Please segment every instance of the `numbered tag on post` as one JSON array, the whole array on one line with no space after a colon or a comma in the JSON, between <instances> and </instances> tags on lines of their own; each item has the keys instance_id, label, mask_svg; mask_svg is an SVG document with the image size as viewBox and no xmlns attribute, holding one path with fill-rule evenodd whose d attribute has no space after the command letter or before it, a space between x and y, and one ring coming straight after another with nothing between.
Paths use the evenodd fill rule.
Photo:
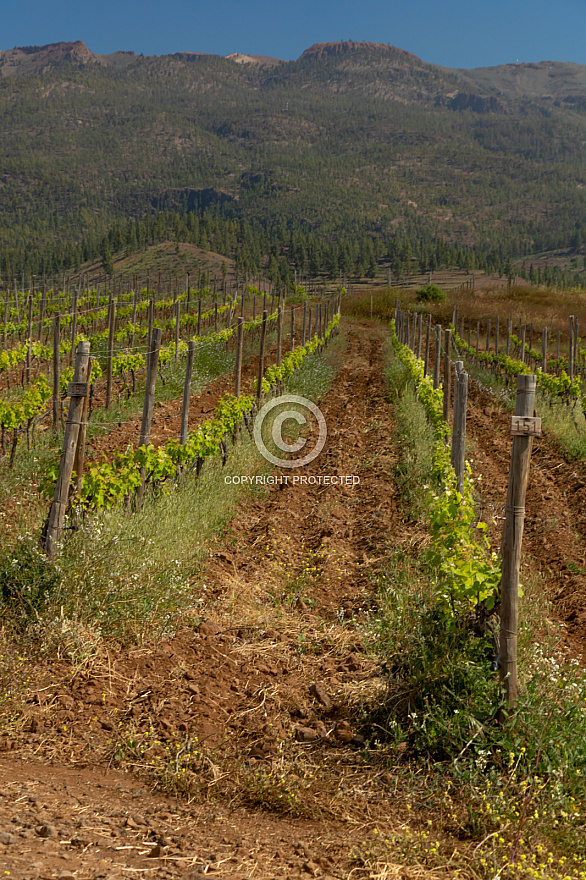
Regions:
<instances>
[{"instance_id":1,"label":"numbered tag on post","mask_svg":"<svg viewBox=\"0 0 586 880\"><path fill-rule=\"evenodd\" d=\"M541 436L541 418L535 417L527 417L514 415L511 419L511 436Z\"/></svg>"}]
</instances>

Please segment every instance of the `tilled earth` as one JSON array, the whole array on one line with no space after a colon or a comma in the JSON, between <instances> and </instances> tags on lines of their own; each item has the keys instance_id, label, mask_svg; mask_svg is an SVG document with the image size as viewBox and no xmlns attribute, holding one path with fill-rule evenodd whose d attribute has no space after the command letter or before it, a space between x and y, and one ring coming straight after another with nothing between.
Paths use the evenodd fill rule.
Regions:
<instances>
[{"instance_id":1,"label":"tilled earth","mask_svg":"<svg viewBox=\"0 0 586 880\"><path fill-rule=\"evenodd\" d=\"M387 564L395 547L414 547L426 539L423 528L402 516L393 473L397 452L382 371L383 327L350 324L344 364L321 404L329 435L322 454L302 471L304 476L345 475L359 477L348 485L293 484L270 487L262 500L244 502L211 559L205 577L208 600L204 613L167 642L108 652L74 668L63 660L35 671L19 734L6 733L0 744L0 867L12 878L163 878L211 876L231 878L365 877L356 856L374 836L398 834L409 823L428 822L424 807L397 795L393 764L405 760L400 747L385 769L374 769L360 729L360 707L382 691L380 672L365 650L365 625L376 606L373 575ZM576 649L584 640L585 579L578 571L584 564L584 481L544 437L535 444L527 512L526 546L532 568L539 570ZM485 515L500 517L504 508L510 451L509 414L501 411L496 398L476 388L472 391L468 424ZM419 869L389 865L385 877L430 877ZM498 545L499 518L493 530Z\"/></svg>"},{"instance_id":2,"label":"tilled earth","mask_svg":"<svg viewBox=\"0 0 586 880\"><path fill-rule=\"evenodd\" d=\"M548 596L561 620L566 623L570 644L579 653L586 652L586 473L582 463L570 464L563 459L551 438L546 435L534 439L527 497L523 548L526 559L525 571L540 575ZM499 547L507 491L511 451L510 412L502 410L493 394L472 384L466 430L474 443L472 466L487 518L494 519L491 535L493 546Z\"/></svg>"},{"instance_id":3,"label":"tilled earth","mask_svg":"<svg viewBox=\"0 0 586 880\"><path fill-rule=\"evenodd\" d=\"M322 474L360 477L348 486L273 486L265 500L243 506L221 548L212 557L205 581L212 598L208 619L165 643L109 654L75 671L63 662L41 672L27 704L24 736L4 739L0 776L4 797L0 805L0 829L6 832L4 862L12 877L117 877L139 872L158 877L205 873L231 877L346 876L352 867L351 847L368 839L368 829L384 812L389 780L364 776L363 740L354 719L362 694L381 686L374 664L364 656L352 619L372 606L371 573L404 528L398 515L393 478L392 422L383 384L381 354L384 331L376 327L363 336L351 331L345 364L321 407L330 431L324 452L303 471L308 478Z\"/></svg>"}]
</instances>

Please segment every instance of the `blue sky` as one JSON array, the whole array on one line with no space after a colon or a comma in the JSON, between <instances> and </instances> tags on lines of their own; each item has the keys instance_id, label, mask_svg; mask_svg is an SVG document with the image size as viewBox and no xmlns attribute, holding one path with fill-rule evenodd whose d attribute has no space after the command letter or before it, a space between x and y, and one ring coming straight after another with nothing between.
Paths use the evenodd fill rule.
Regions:
<instances>
[{"instance_id":1,"label":"blue sky","mask_svg":"<svg viewBox=\"0 0 586 880\"><path fill-rule=\"evenodd\" d=\"M177 51L203 51L224 55L236 51L293 59L314 42L353 39L388 43L409 50L429 62L455 67L479 67L519 61L559 60L586 63L586 0L434 0L289 0L146 0L0 0L0 49L82 38L93 52L106 53L121 49L147 54L165 54Z\"/></svg>"}]
</instances>

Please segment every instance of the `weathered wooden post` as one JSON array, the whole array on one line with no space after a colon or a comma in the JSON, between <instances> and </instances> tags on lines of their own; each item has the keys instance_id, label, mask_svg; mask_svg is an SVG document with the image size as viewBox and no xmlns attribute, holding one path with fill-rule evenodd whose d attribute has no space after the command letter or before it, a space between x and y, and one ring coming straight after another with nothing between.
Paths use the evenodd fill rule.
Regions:
<instances>
[{"instance_id":1,"label":"weathered wooden post","mask_svg":"<svg viewBox=\"0 0 586 880\"><path fill-rule=\"evenodd\" d=\"M32 351L32 324L33 302L33 297L32 293L29 293L28 300L28 311L27 334L26 366L26 384L30 384L31 373Z\"/></svg>"},{"instance_id":2,"label":"weathered wooden post","mask_svg":"<svg viewBox=\"0 0 586 880\"><path fill-rule=\"evenodd\" d=\"M152 346L152 341L154 324L155 308L155 301L154 296L149 299L148 320L147 348L147 369L148 367L148 359Z\"/></svg>"},{"instance_id":3,"label":"weathered wooden post","mask_svg":"<svg viewBox=\"0 0 586 880\"><path fill-rule=\"evenodd\" d=\"M60 313L58 312L54 315L53 326L53 386L52 409L52 425L54 434L58 434L59 430L59 413L60 391Z\"/></svg>"},{"instance_id":4,"label":"weathered wooden post","mask_svg":"<svg viewBox=\"0 0 586 880\"><path fill-rule=\"evenodd\" d=\"M418 317L417 340L417 346L416 355L419 360L421 356L422 330L422 322L423 320L422 313L419 313Z\"/></svg>"},{"instance_id":5,"label":"weathered wooden post","mask_svg":"<svg viewBox=\"0 0 586 880\"><path fill-rule=\"evenodd\" d=\"M257 403L260 403L262 396L262 381L264 373L264 357L265 343L267 319L267 310L264 308L262 319L259 356L257 379L257 391L256 395L257 399Z\"/></svg>"},{"instance_id":6,"label":"weathered wooden post","mask_svg":"<svg viewBox=\"0 0 586 880\"><path fill-rule=\"evenodd\" d=\"M236 355L235 374L234 395L238 397L240 396L241 386L242 352L243 354L243 330L244 320L241 315L237 320L237 340Z\"/></svg>"},{"instance_id":7,"label":"weathered wooden post","mask_svg":"<svg viewBox=\"0 0 586 880\"><path fill-rule=\"evenodd\" d=\"M544 327L542 331L542 371L544 374L547 373L547 327Z\"/></svg>"},{"instance_id":8,"label":"weathered wooden post","mask_svg":"<svg viewBox=\"0 0 586 880\"><path fill-rule=\"evenodd\" d=\"M38 341L42 343L42 335L44 319L45 312L46 306L46 284L43 280L43 285L41 299L40 310L39 314L38 337Z\"/></svg>"},{"instance_id":9,"label":"weathered wooden post","mask_svg":"<svg viewBox=\"0 0 586 880\"><path fill-rule=\"evenodd\" d=\"M175 308L175 358L178 359L179 357L179 347L180 325L180 306L181 304L179 300L176 300L174 308Z\"/></svg>"},{"instance_id":10,"label":"weathered wooden post","mask_svg":"<svg viewBox=\"0 0 586 880\"><path fill-rule=\"evenodd\" d=\"M512 453L501 550L502 562L500 615L500 676L503 683L507 705L511 708L515 705L518 693L517 670L518 589L524 523L526 491L528 482L533 437L541 434L541 420L533 417L535 400L536 376L526 375L517 375L517 393L515 413L511 421L511 433L513 437Z\"/></svg>"},{"instance_id":11,"label":"weathered wooden post","mask_svg":"<svg viewBox=\"0 0 586 880\"><path fill-rule=\"evenodd\" d=\"M153 328L152 334L151 345L148 355L147 364L147 371L141 428L139 442L139 446L147 445L150 438L150 432L155 399L156 379L160 347L162 336L162 332L161 328Z\"/></svg>"},{"instance_id":12,"label":"weathered wooden post","mask_svg":"<svg viewBox=\"0 0 586 880\"><path fill-rule=\"evenodd\" d=\"M181 423L180 436L180 444L184 446L187 440L189 416L189 412L191 389L191 383L193 367L195 348L196 344L194 340L190 340L188 346L185 381L184 388Z\"/></svg>"},{"instance_id":13,"label":"weathered wooden post","mask_svg":"<svg viewBox=\"0 0 586 880\"><path fill-rule=\"evenodd\" d=\"M303 314L302 337L302 346L305 346L306 342L306 338L307 316L307 302L305 301L303 305Z\"/></svg>"},{"instance_id":14,"label":"weathered wooden post","mask_svg":"<svg viewBox=\"0 0 586 880\"><path fill-rule=\"evenodd\" d=\"M569 316L569 342L568 365L568 374L570 381L573 381L574 373L574 316Z\"/></svg>"},{"instance_id":15,"label":"weathered wooden post","mask_svg":"<svg viewBox=\"0 0 586 880\"><path fill-rule=\"evenodd\" d=\"M63 453L61 458L59 475L48 520L45 541L45 551L48 557L53 557L62 534L68 500L68 496L82 417L88 390L89 361L90 343L84 341L79 343L76 358L73 381L69 387L70 402L63 446Z\"/></svg>"},{"instance_id":16,"label":"weathered wooden post","mask_svg":"<svg viewBox=\"0 0 586 880\"><path fill-rule=\"evenodd\" d=\"M8 287L7 287L5 299L4 312L4 325L3 342L3 346L5 350L8 348L8 329L7 329L9 314L9 308L10 292Z\"/></svg>"},{"instance_id":17,"label":"weathered wooden post","mask_svg":"<svg viewBox=\"0 0 586 880\"><path fill-rule=\"evenodd\" d=\"M451 340L451 331L448 327L444 332L444 365L443 388L443 417L445 422L449 424L451 386L451 366L450 362Z\"/></svg>"},{"instance_id":18,"label":"weathered wooden post","mask_svg":"<svg viewBox=\"0 0 586 880\"><path fill-rule=\"evenodd\" d=\"M87 428L89 404L89 399L91 383L91 373L92 367L90 358L88 369L87 378L87 385L88 391L84 399L81 417L81 421L74 462L74 470L76 474L76 486L75 491L79 497L81 494L82 482L85 465L85 451Z\"/></svg>"},{"instance_id":19,"label":"weathered wooden post","mask_svg":"<svg viewBox=\"0 0 586 880\"><path fill-rule=\"evenodd\" d=\"M468 375L464 369L463 361L457 361L455 367L454 400L451 458L451 462L456 475L458 492L462 493L464 485L465 465L466 419L468 384Z\"/></svg>"},{"instance_id":20,"label":"weathered wooden post","mask_svg":"<svg viewBox=\"0 0 586 880\"><path fill-rule=\"evenodd\" d=\"M295 330L295 313L294 306L291 306L290 311L290 352L293 352L295 347L295 336L294 338Z\"/></svg>"},{"instance_id":21,"label":"weathered wooden post","mask_svg":"<svg viewBox=\"0 0 586 880\"><path fill-rule=\"evenodd\" d=\"M282 336L282 324L281 320L282 310L279 304L277 311L277 339L276 362L276 366L279 367L281 366L281 358Z\"/></svg>"},{"instance_id":22,"label":"weathered wooden post","mask_svg":"<svg viewBox=\"0 0 586 880\"><path fill-rule=\"evenodd\" d=\"M111 405L112 395L113 369L114 330L115 328L115 302L111 295L108 308L109 333L108 340L108 354L106 384L106 409L109 409Z\"/></svg>"},{"instance_id":23,"label":"weathered wooden post","mask_svg":"<svg viewBox=\"0 0 586 880\"><path fill-rule=\"evenodd\" d=\"M79 288L77 290L74 286L72 301L71 313L72 317L71 330L71 345L69 362L72 363L75 350L75 341L77 329L78 296Z\"/></svg>"},{"instance_id":24,"label":"weathered wooden post","mask_svg":"<svg viewBox=\"0 0 586 880\"><path fill-rule=\"evenodd\" d=\"M441 353L441 325L438 323L435 327L435 350L434 373L434 379L433 383L434 389L438 389L440 385L440 375Z\"/></svg>"},{"instance_id":25,"label":"weathered wooden post","mask_svg":"<svg viewBox=\"0 0 586 880\"><path fill-rule=\"evenodd\" d=\"M426 377L428 372L429 362L430 335L431 325L431 314L427 314L426 329L425 346L424 357L424 376Z\"/></svg>"}]
</instances>

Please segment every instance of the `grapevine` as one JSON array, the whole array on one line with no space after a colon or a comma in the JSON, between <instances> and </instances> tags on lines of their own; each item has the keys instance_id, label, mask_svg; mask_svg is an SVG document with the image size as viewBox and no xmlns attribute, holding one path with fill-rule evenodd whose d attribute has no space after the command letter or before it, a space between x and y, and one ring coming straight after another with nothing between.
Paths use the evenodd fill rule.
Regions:
<instances>
[{"instance_id":1,"label":"grapevine","mask_svg":"<svg viewBox=\"0 0 586 880\"><path fill-rule=\"evenodd\" d=\"M434 440L432 473L439 490L430 492L430 524L431 546L426 557L435 577L438 600L453 614L463 613L483 601L488 609L493 607L500 581L500 569L496 555L490 552L485 523L475 523L475 509L471 473L468 465L462 493L457 490L456 476L450 461L450 451L446 441L450 432L443 418L443 396L441 388L434 389L432 379L424 374L423 362L406 346L400 343L392 320L391 325L392 344L396 355L407 368L416 389L417 396L424 408L433 430Z\"/></svg>"}]
</instances>

